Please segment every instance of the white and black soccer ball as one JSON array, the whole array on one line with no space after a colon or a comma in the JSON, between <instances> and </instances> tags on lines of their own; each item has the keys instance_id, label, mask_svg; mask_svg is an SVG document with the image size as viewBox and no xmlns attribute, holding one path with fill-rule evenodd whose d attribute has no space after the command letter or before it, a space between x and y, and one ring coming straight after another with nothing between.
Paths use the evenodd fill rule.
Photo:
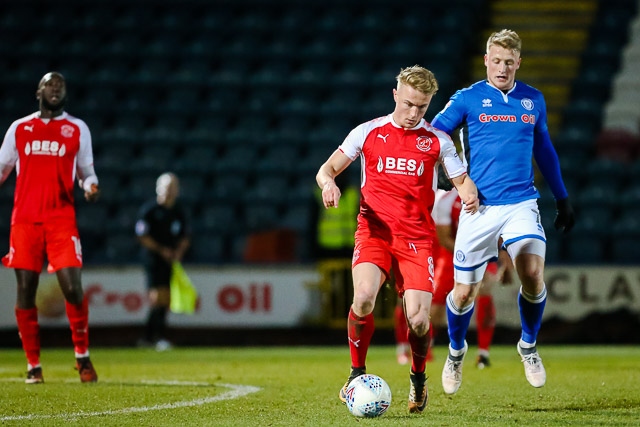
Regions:
<instances>
[{"instance_id":1,"label":"white and black soccer ball","mask_svg":"<svg viewBox=\"0 0 640 427\"><path fill-rule=\"evenodd\" d=\"M391 404L392 396L391 391L388 385L381 377L370 374L363 374L351 381L346 390L346 404L349 411L354 415L358 417L377 417L385 413Z\"/></svg>"}]
</instances>

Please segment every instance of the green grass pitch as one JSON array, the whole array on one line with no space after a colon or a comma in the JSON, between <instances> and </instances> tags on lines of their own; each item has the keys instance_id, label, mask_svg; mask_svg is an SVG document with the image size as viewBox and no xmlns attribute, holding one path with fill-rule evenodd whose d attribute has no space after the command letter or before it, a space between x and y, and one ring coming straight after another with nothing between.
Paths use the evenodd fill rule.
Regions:
<instances>
[{"instance_id":1,"label":"green grass pitch","mask_svg":"<svg viewBox=\"0 0 640 427\"><path fill-rule=\"evenodd\" d=\"M180 348L161 353L145 349L92 348L92 359L99 375L98 384L81 384L74 369L72 349L42 349L42 360L45 384L24 385L26 363L21 349L0 350L0 425L75 426L450 426L511 426L515 425L542 426L593 425L640 426L640 346L539 346L548 375L546 387L534 389L527 382L514 346L493 346L492 366L484 370L475 369L473 347L465 362L462 388L455 396L446 396L441 389L440 376L446 350L444 346L435 347L435 361L428 363L430 402L424 414L409 414L406 407L409 386L408 367L397 365L393 346L371 346L368 358L368 372L382 376L389 384L394 396L388 413L377 419L354 418L336 396L348 374L349 362L347 345L334 347Z\"/></svg>"}]
</instances>

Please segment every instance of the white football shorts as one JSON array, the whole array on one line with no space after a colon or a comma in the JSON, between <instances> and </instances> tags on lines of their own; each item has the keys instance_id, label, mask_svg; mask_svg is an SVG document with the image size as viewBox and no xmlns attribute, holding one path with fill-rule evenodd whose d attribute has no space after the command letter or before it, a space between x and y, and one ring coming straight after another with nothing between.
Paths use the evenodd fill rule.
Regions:
<instances>
[{"instance_id":1,"label":"white football shorts","mask_svg":"<svg viewBox=\"0 0 640 427\"><path fill-rule=\"evenodd\" d=\"M530 199L516 204L492 206L481 206L477 213L472 215L462 210L460 216L455 243L454 254L455 278L457 283L478 283L483 277L487 262L497 258L499 237L503 238L503 244L513 259L519 252L533 253L544 258L546 249L546 237L541 221L536 199ZM526 239L527 245L523 244Z\"/></svg>"}]
</instances>

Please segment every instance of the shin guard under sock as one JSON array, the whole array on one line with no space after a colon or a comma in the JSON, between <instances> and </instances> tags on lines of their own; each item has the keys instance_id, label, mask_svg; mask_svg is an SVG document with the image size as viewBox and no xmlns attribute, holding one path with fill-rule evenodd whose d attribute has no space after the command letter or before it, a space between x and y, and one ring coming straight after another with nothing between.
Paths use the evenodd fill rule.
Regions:
<instances>
[{"instance_id":1,"label":"shin guard under sock","mask_svg":"<svg viewBox=\"0 0 640 427\"><path fill-rule=\"evenodd\" d=\"M476 304L477 304L476 313L477 333L478 349L489 351L495 328L495 307L493 303L493 299L491 295L482 295L477 297Z\"/></svg>"},{"instance_id":2,"label":"shin guard under sock","mask_svg":"<svg viewBox=\"0 0 640 427\"><path fill-rule=\"evenodd\" d=\"M38 317L37 307L35 307L28 309L21 309L15 306L15 313L20 339L21 337L22 346L26 356L28 364L32 367L36 367L40 365L40 343Z\"/></svg>"},{"instance_id":3,"label":"shin guard under sock","mask_svg":"<svg viewBox=\"0 0 640 427\"><path fill-rule=\"evenodd\" d=\"M351 358L352 367L358 368L362 368L366 366L366 357L370 343L375 327L373 314L369 314L363 317L357 317L351 308L348 317L348 335Z\"/></svg>"},{"instance_id":4,"label":"shin guard under sock","mask_svg":"<svg viewBox=\"0 0 640 427\"><path fill-rule=\"evenodd\" d=\"M518 299L518 303L521 317L522 335L521 337L523 341L532 344L536 342L538 333L540 329L547 296L546 287L537 295L527 295L521 287Z\"/></svg>"},{"instance_id":5,"label":"shin guard under sock","mask_svg":"<svg viewBox=\"0 0 640 427\"><path fill-rule=\"evenodd\" d=\"M447 302L446 307L448 323L448 331L450 342L450 346L455 350L461 350L464 348L466 335L474 309L474 305L472 302L469 306L462 308L458 308L453 301L453 291L447 297Z\"/></svg>"},{"instance_id":6,"label":"shin guard under sock","mask_svg":"<svg viewBox=\"0 0 640 427\"><path fill-rule=\"evenodd\" d=\"M412 372L417 373L425 372L427 357L431 339L431 335L428 331L424 336L418 336L409 331L408 337L410 344L412 356Z\"/></svg>"},{"instance_id":7,"label":"shin guard under sock","mask_svg":"<svg viewBox=\"0 0 640 427\"><path fill-rule=\"evenodd\" d=\"M87 298L85 297L81 303L76 305L65 301L66 313L69 321L74 349L76 355L86 355L88 351L89 342L88 319L89 315Z\"/></svg>"}]
</instances>

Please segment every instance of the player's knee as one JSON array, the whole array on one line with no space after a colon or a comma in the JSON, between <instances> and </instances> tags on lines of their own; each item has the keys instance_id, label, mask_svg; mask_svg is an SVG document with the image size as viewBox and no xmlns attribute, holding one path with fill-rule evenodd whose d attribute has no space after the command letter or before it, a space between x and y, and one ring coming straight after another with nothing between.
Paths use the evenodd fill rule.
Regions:
<instances>
[{"instance_id":1,"label":"player's knee","mask_svg":"<svg viewBox=\"0 0 640 427\"><path fill-rule=\"evenodd\" d=\"M417 336L421 337L427 334L429 330L430 325L429 320L427 315L423 313L419 313L409 317L408 320L408 324L411 331Z\"/></svg>"},{"instance_id":2,"label":"player's knee","mask_svg":"<svg viewBox=\"0 0 640 427\"><path fill-rule=\"evenodd\" d=\"M471 303L474 299L477 292L476 290L477 286L467 285L456 285L453 292L454 302L460 307L464 307Z\"/></svg>"},{"instance_id":3,"label":"player's knee","mask_svg":"<svg viewBox=\"0 0 640 427\"><path fill-rule=\"evenodd\" d=\"M78 291L73 291L65 294L65 298L68 303L74 305L78 305L82 303L83 301L84 296L82 290Z\"/></svg>"},{"instance_id":4,"label":"player's knee","mask_svg":"<svg viewBox=\"0 0 640 427\"><path fill-rule=\"evenodd\" d=\"M365 294L355 294L353 301L353 309L356 314L360 316L365 316L373 312L375 304L375 297L371 301L371 297Z\"/></svg>"},{"instance_id":5,"label":"player's knee","mask_svg":"<svg viewBox=\"0 0 640 427\"><path fill-rule=\"evenodd\" d=\"M520 258L517 260L517 269L519 276L520 280L525 287L534 286L538 285L544 281L544 271L542 262L518 262L522 260Z\"/></svg>"},{"instance_id":6,"label":"player's knee","mask_svg":"<svg viewBox=\"0 0 640 427\"><path fill-rule=\"evenodd\" d=\"M543 282L543 276L542 269L531 268L527 268L522 271L520 277L522 283L525 284L536 285Z\"/></svg>"}]
</instances>

